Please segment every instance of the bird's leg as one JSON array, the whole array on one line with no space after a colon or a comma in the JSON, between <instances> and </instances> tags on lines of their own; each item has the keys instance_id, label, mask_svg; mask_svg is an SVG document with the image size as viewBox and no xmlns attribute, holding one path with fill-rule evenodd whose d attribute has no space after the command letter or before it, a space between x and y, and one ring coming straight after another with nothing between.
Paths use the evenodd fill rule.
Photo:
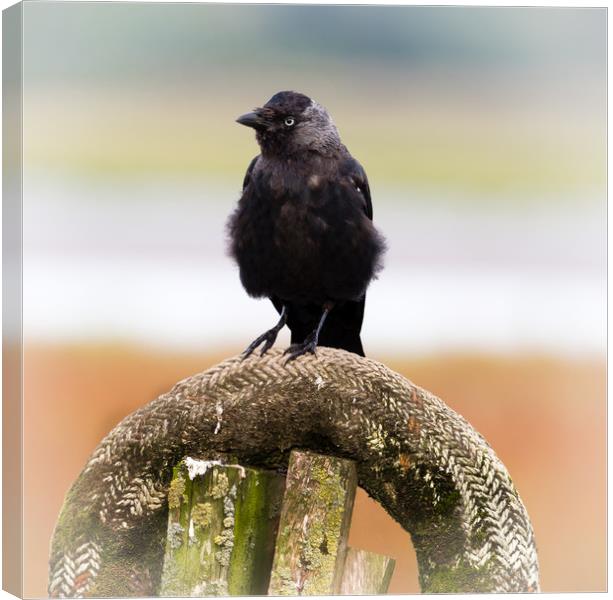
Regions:
<instances>
[{"instance_id":1,"label":"bird's leg","mask_svg":"<svg viewBox=\"0 0 613 600\"><path fill-rule=\"evenodd\" d=\"M316 349L320 332L329 313L332 309L334 305L332 302L328 302L323 305L323 312L319 322L315 330L310 334L306 338L302 344L295 344L286 349L285 354L289 354L286 364L291 361L304 354L309 353L315 354Z\"/></svg>"},{"instance_id":2,"label":"bird's leg","mask_svg":"<svg viewBox=\"0 0 613 600\"><path fill-rule=\"evenodd\" d=\"M249 356L257 347L264 343L264 345L260 352L260 356L264 355L272 346L276 340L279 331L285 326L287 319L287 307L283 305L279 320L276 325L255 339L245 350L242 355L243 360Z\"/></svg>"}]
</instances>

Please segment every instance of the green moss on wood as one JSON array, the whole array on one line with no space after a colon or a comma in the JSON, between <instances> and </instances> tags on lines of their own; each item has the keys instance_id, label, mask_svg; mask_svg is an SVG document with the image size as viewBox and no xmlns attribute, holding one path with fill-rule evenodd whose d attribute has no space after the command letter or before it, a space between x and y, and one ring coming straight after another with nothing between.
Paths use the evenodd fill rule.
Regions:
<instances>
[{"instance_id":1,"label":"green moss on wood","mask_svg":"<svg viewBox=\"0 0 613 600\"><path fill-rule=\"evenodd\" d=\"M230 466L213 466L204 473L190 480L185 469L179 465L175 470L175 479L170 487L180 498L184 499L183 486L189 491L188 500L179 502L181 509L169 511L168 537L160 595L169 596L259 594L266 592L272 559L278 519L268 517L269 506L266 500L274 489L277 495L283 495L283 478L276 474ZM238 541L238 533L249 540L248 552ZM242 509L243 505L259 507L255 512ZM257 478L257 486L251 484ZM280 499L274 498L278 506ZM179 478L183 483L175 483Z\"/></svg>"},{"instance_id":2,"label":"green moss on wood","mask_svg":"<svg viewBox=\"0 0 613 600\"><path fill-rule=\"evenodd\" d=\"M208 527L211 523L212 514L213 510L210 502L200 502L195 505L192 509L191 516L195 526L203 528Z\"/></svg>"},{"instance_id":3,"label":"green moss on wood","mask_svg":"<svg viewBox=\"0 0 613 600\"><path fill-rule=\"evenodd\" d=\"M273 595L325 595L338 593L346 548L346 542L357 481L354 464L350 461L297 451L291 455L280 527L269 593Z\"/></svg>"},{"instance_id":4,"label":"green moss on wood","mask_svg":"<svg viewBox=\"0 0 613 600\"><path fill-rule=\"evenodd\" d=\"M275 591L278 595L285 596L292 596L299 595L300 589L298 584L292 577L292 573L289 567L279 567L275 573L276 581L276 586Z\"/></svg>"},{"instance_id":5,"label":"green moss on wood","mask_svg":"<svg viewBox=\"0 0 613 600\"><path fill-rule=\"evenodd\" d=\"M218 472L215 468L214 472L218 474L217 481L212 488L210 494L212 498L217 499L223 498L228 492L229 487L229 483L228 476L223 472Z\"/></svg>"},{"instance_id":6,"label":"green moss on wood","mask_svg":"<svg viewBox=\"0 0 613 600\"><path fill-rule=\"evenodd\" d=\"M185 492L185 483L183 477L177 477L172 480L169 488L168 495L168 505L170 509L175 509L180 507L184 492Z\"/></svg>"},{"instance_id":7,"label":"green moss on wood","mask_svg":"<svg viewBox=\"0 0 613 600\"><path fill-rule=\"evenodd\" d=\"M228 578L230 592L237 595L266 594L269 581L285 483L284 478L273 472L256 469L247 469L245 475L237 489L237 496L234 516L234 543Z\"/></svg>"}]
</instances>

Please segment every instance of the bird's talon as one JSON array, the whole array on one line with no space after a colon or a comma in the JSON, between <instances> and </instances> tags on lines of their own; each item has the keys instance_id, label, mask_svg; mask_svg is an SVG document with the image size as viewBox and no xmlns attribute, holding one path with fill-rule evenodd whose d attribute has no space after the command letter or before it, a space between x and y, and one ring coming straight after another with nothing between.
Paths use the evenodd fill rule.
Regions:
<instances>
[{"instance_id":1,"label":"bird's talon","mask_svg":"<svg viewBox=\"0 0 613 600\"><path fill-rule=\"evenodd\" d=\"M253 350L249 348L248 348L242 352L241 355L241 361L243 361L249 357L252 354Z\"/></svg>"},{"instance_id":2,"label":"bird's talon","mask_svg":"<svg viewBox=\"0 0 613 600\"><path fill-rule=\"evenodd\" d=\"M309 353L315 355L316 353L317 342L312 339L307 339L304 343L300 344L294 344L289 347L284 351L284 355L290 354L285 363L286 364L305 354Z\"/></svg>"},{"instance_id":3,"label":"bird's talon","mask_svg":"<svg viewBox=\"0 0 613 600\"><path fill-rule=\"evenodd\" d=\"M254 340L242 353L242 360L244 360L249 356L263 343L265 344L260 352L260 356L263 356L272 346L276 340L278 331L273 328L273 329L267 331Z\"/></svg>"},{"instance_id":4,"label":"bird's talon","mask_svg":"<svg viewBox=\"0 0 613 600\"><path fill-rule=\"evenodd\" d=\"M274 340L272 341L267 340L260 352L260 356L264 356L266 353L272 346L274 342Z\"/></svg>"}]
</instances>

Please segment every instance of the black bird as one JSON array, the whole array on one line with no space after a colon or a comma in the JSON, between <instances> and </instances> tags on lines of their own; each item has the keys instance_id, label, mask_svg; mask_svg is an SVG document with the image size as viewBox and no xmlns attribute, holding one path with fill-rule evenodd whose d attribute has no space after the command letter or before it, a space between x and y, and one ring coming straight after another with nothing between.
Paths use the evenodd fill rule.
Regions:
<instances>
[{"instance_id":1,"label":"black bird","mask_svg":"<svg viewBox=\"0 0 613 600\"><path fill-rule=\"evenodd\" d=\"M244 179L242 195L236 209L229 219L230 253L239 265L241 283L251 297L269 297L280 315L278 323L256 339L244 352L245 358L263 343L262 355L273 345L280 330L286 323L291 331L291 346L286 351L290 360L308 352L314 353L317 345L339 348L364 356L360 335L367 287L380 268L385 245L382 237L373 226L371 197L366 173L341 142L337 129L325 108L301 93L285 91L276 94L263 106L238 118L236 122L254 129L261 153L251 161Z\"/></svg>"}]
</instances>

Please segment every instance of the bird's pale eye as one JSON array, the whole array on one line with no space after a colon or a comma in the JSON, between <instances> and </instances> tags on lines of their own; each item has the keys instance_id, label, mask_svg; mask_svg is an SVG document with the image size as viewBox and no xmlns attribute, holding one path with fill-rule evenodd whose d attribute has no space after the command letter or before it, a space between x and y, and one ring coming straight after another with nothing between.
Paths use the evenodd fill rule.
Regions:
<instances>
[{"instance_id":1,"label":"bird's pale eye","mask_svg":"<svg viewBox=\"0 0 613 600\"><path fill-rule=\"evenodd\" d=\"M295 124L295 120L294 117L290 116L288 117L286 117L284 121L285 126L290 127L291 127Z\"/></svg>"}]
</instances>

